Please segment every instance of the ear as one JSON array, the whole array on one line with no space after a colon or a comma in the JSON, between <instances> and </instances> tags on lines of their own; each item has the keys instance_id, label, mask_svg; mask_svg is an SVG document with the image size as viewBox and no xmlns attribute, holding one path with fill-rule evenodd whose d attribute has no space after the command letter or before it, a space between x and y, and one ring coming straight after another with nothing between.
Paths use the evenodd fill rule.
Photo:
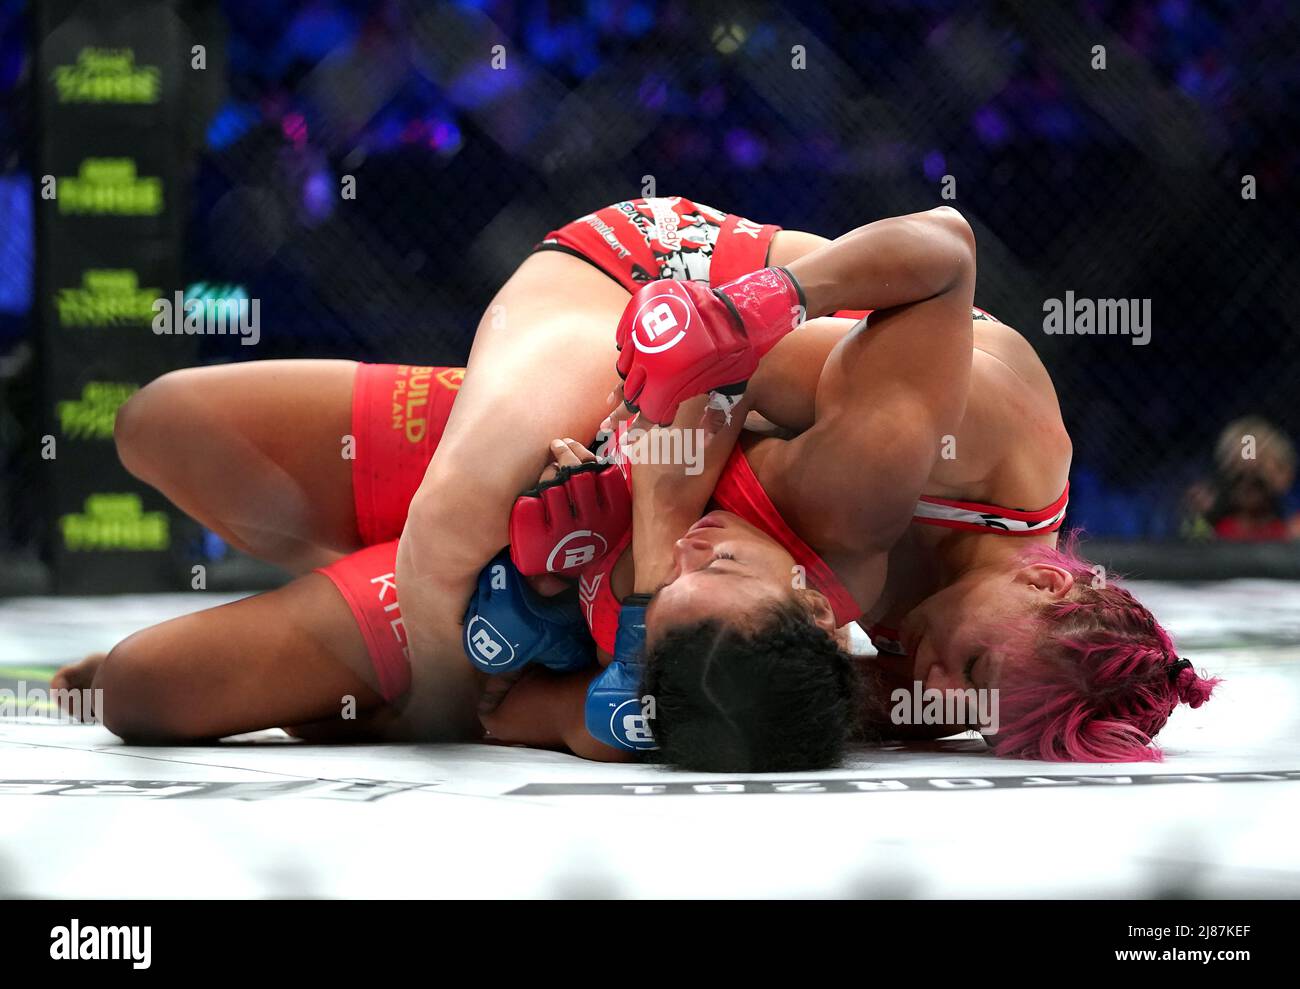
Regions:
<instances>
[{"instance_id":1,"label":"ear","mask_svg":"<svg viewBox=\"0 0 1300 989\"><path fill-rule=\"evenodd\" d=\"M1056 599L1064 598L1074 586L1074 575L1067 570L1054 564L1034 563L1023 567L1018 570L1015 577L1016 582L1025 584L1047 594Z\"/></svg>"},{"instance_id":2,"label":"ear","mask_svg":"<svg viewBox=\"0 0 1300 989\"><path fill-rule=\"evenodd\" d=\"M833 609L829 601L821 592L811 589L805 589L800 592L802 602L817 625L833 637L838 627Z\"/></svg>"}]
</instances>

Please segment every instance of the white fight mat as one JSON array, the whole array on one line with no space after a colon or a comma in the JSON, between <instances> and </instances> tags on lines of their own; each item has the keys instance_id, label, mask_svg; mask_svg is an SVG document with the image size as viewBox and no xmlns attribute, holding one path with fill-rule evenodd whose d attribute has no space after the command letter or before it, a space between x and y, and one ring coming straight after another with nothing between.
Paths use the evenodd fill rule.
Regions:
<instances>
[{"instance_id":1,"label":"white fight mat","mask_svg":"<svg viewBox=\"0 0 1300 989\"><path fill-rule=\"evenodd\" d=\"M1293 837L1300 798L1300 585L1261 580L1197 586L1133 585L1199 667L1226 678L1214 700L1196 712L1181 707L1163 733L1164 764L1066 765L996 759L974 736L925 745L861 751L840 771L783 776L699 776L643 766L600 765L553 753L491 746L314 746L269 731L204 747L129 748L103 729L34 719L0 721L0 897L709 897L1300 896L1300 846ZM0 678L31 677L113 643L134 629L218 600L213 595L0 601Z\"/></svg>"}]
</instances>

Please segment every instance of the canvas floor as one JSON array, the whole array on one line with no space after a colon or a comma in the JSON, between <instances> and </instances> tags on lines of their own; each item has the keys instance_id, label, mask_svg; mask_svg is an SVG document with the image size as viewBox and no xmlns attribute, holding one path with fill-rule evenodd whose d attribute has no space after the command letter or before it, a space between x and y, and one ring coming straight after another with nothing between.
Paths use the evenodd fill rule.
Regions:
<instances>
[{"instance_id":1,"label":"canvas floor","mask_svg":"<svg viewBox=\"0 0 1300 989\"><path fill-rule=\"evenodd\" d=\"M0 897L904 897L1300 896L1300 583L1236 581L1205 585L1134 584L1197 666L1226 678L1214 700L1198 711L1180 709L1162 734L1163 764L1062 765L997 759L973 736L924 745L864 750L834 773L742 777L689 775L646 766L600 765L549 752L481 745L310 746L273 731L199 747L127 747L100 726L70 725L33 714L0 719ZM198 604L194 595L0 600L0 689L41 686L53 668Z\"/></svg>"}]
</instances>

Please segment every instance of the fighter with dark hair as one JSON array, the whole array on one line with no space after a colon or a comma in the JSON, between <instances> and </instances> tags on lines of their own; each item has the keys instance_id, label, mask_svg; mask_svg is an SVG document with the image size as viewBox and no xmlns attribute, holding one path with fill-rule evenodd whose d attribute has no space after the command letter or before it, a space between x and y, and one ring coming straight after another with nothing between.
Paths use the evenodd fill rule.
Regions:
<instances>
[{"instance_id":1,"label":"fighter with dark hair","mask_svg":"<svg viewBox=\"0 0 1300 989\"><path fill-rule=\"evenodd\" d=\"M623 758L660 736L664 754L684 765L809 768L834 761L855 726L856 681L843 626L861 616L886 655L872 664L884 679L1004 689L1029 699L997 741L999 750L1061 758L1138 757L1179 699L1200 703L1211 685L1174 660L1167 636L1123 589L1087 587L1073 558L1054 556L1070 452L1046 372L1014 330L971 316L975 256L970 228L952 209L876 221L831 243L676 199L648 200L599 211L551 234L492 301L465 370L316 361L260 362L171 373L143 389L118 413L117 444L125 465L234 545L300 574L284 588L143 630L102 655L60 672L59 685L103 688L109 728L135 739L206 738L280 724L310 736L479 739L485 724L497 739L566 749L591 758ZM693 425L707 402L732 413L696 477L668 465L634 464L632 554L614 533L600 556L571 544L539 573L571 572L604 667L598 669L563 600L546 600L499 551L511 538L511 507L551 457L573 469L588 453L552 437L590 434L617 382L611 329L627 309L620 362L631 398L655 419ZM710 282L644 282L644 273L668 275L681 251L708 261ZM738 436L751 406L793 438ZM741 402L704 399L702 392L750 380ZM874 308L871 318L803 319L804 314ZM704 347L667 372L650 358ZM548 491L576 492L588 469ZM343 436L355 439L355 459L338 456ZM658 591L648 611L626 597ZM962 453L950 462L939 453L955 437ZM514 684L493 674L523 671ZM710 497L721 510L700 518ZM759 676L741 676L747 657Z\"/></svg>"}]
</instances>

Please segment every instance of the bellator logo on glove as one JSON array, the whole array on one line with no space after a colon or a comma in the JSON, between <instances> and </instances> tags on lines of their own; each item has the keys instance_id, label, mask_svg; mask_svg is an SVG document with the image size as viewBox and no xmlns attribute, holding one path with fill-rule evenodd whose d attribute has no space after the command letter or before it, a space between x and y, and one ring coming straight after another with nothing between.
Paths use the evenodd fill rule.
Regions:
<instances>
[{"instance_id":1,"label":"bellator logo on glove","mask_svg":"<svg viewBox=\"0 0 1300 989\"><path fill-rule=\"evenodd\" d=\"M577 576L585 567L601 559L625 537L631 527L631 494L622 464L607 464L598 460L576 466L560 468L555 477L526 492L517 499L510 516L510 556L521 573L531 576L547 573L569 577Z\"/></svg>"},{"instance_id":2,"label":"bellator logo on glove","mask_svg":"<svg viewBox=\"0 0 1300 989\"><path fill-rule=\"evenodd\" d=\"M782 267L768 267L713 288L702 282L662 280L646 284L633 295L618 326L616 340L619 351L617 370L622 380L626 408L659 425L672 423L681 402L714 391L738 395L764 355L806 317L802 292L793 276Z\"/></svg>"},{"instance_id":3,"label":"bellator logo on glove","mask_svg":"<svg viewBox=\"0 0 1300 989\"><path fill-rule=\"evenodd\" d=\"M682 299L670 294L657 294L643 301L634 318L635 325L640 332L634 332L632 338L635 347L643 353L651 354L666 351L681 341L685 336L691 321L691 310Z\"/></svg>"}]
</instances>

